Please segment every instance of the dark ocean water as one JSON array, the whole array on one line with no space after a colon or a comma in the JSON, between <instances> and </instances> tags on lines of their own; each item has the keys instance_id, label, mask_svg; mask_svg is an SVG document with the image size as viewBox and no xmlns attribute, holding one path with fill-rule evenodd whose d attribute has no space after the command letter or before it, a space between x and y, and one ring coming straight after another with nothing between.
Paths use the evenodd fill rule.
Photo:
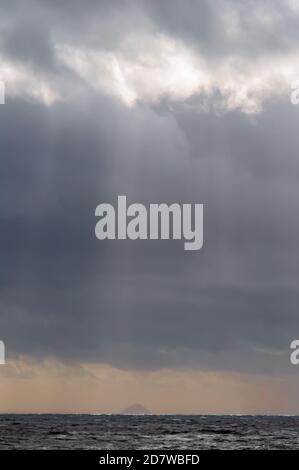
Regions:
<instances>
[{"instance_id":1,"label":"dark ocean water","mask_svg":"<svg viewBox=\"0 0 299 470\"><path fill-rule=\"evenodd\" d=\"M137 449L191 449L195 450L208 449L299 449L299 417L243 416L192 416L172 415L162 416L156 415L146 416L100 415L0 415L0 449L124 449L128 450Z\"/></svg>"}]
</instances>

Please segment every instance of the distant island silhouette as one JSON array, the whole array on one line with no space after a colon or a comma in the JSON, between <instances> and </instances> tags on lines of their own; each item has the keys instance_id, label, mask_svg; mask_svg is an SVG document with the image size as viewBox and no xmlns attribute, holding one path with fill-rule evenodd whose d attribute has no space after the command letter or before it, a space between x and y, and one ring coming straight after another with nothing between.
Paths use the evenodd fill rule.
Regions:
<instances>
[{"instance_id":1,"label":"distant island silhouette","mask_svg":"<svg viewBox=\"0 0 299 470\"><path fill-rule=\"evenodd\" d=\"M140 415L151 414L151 411L150 411L142 405L137 403L130 406L122 411L121 410L121 414L130 415Z\"/></svg>"}]
</instances>

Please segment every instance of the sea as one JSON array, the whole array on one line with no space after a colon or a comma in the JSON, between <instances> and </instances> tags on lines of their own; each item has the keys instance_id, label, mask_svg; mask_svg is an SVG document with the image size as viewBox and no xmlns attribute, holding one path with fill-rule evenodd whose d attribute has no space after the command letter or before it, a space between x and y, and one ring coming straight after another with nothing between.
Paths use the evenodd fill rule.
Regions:
<instances>
[{"instance_id":1,"label":"sea","mask_svg":"<svg viewBox=\"0 0 299 470\"><path fill-rule=\"evenodd\" d=\"M0 419L0 449L74 449L123 450L188 449L198 450L211 449L299 449L299 416L215 416L195 415L145 415L137 416L131 415L49 414L1 414Z\"/></svg>"}]
</instances>

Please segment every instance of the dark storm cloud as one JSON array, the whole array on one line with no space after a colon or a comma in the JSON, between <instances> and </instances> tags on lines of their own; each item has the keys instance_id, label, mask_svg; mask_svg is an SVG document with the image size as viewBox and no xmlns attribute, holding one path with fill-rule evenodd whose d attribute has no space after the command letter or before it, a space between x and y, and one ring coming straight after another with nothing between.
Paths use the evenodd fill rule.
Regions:
<instances>
[{"instance_id":1,"label":"dark storm cloud","mask_svg":"<svg viewBox=\"0 0 299 470\"><path fill-rule=\"evenodd\" d=\"M298 226L296 159L298 114L296 108L279 105L259 116L255 125L248 116L228 116L209 118L210 143L202 144L202 139L196 140L190 116L178 119L179 126L171 115L158 116L147 108L128 109L103 96L96 101L55 106L49 109L20 102L10 102L1 111L2 172L1 291L1 333L12 352L104 361L120 366L159 367L180 365L275 370L279 360L285 365L286 358L275 354L286 347L297 326ZM116 195L126 193L132 202L189 201L205 202L205 245L202 253L185 253L181 243L149 242L98 242L94 236L94 209L100 201L115 201ZM263 164L268 166L268 172L258 170ZM289 137L282 145L282 135Z\"/></svg>"},{"instance_id":2,"label":"dark storm cloud","mask_svg":"<svg viewBox=\"0 0 299 470\"><path fill-rule=\"evenodd\" d=\"M5 106L0 106L1 169L0 174L0 290L0 333L10 355L21 353L70 359L105 362L122 367L158 368L172 366L209 367L260 372L288 371L287 349L298 328L299 227L298 206L298 109L287 102L288 98L267 103L260 114L249 116L237 111L220 114L213 112L195 112L181 104L150 106L143 103L129 109L113 98L88 89L77 99L48 107L9 97ZM271 48L271 27L267 32L250 22L251 3L238 3L249 12L242 43L232 47L221 22L221 11L207 2L184 2L184 11L179 2L123 2L72 2L71 12L68 2L27 2L27 8L3 1L3 16L10 20L2 25L1 51L9 58L43 69L45 74L70 74L56 65L54 42L63 36L80 45L101 43L109 49L120 43L123 34L142 17L157 29L201 47L205 46L211 55L223 54L235 47L245 55L250 54L250 37L257 32L254 47L264 53ZM204 249L195 253L184 252L181 242L100 242L94 237L95 207L101 202L115 202L118 194L127 194L129 202L205 202ZM280 47L293 47L297 33L287 7L275 1ZM104 27L95 35L97 23ZM197 16L203 27L197 27Z\"/></svg>"}]
</instances>

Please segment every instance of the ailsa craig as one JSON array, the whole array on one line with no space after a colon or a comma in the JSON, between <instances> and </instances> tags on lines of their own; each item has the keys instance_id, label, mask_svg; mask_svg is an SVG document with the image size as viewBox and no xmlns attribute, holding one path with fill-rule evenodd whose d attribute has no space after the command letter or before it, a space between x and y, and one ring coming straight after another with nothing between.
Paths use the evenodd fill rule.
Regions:
<instances>
[{"instance_id":1,"label":"ailsa craig","mask_svg":"<svg viewBox=\"0 0 299 470\"><path fill-rule=\"evenodd\" d=\"M96 207L95 214L99 219L95 227L95 235L100 240L108 239L113 240L117 239L122 240L126 239L137 240L167 240L171 239L176 240L184 239L184 250L200 250L203 245L203 204L179 204L175 203L168 205L164 203L158 204L149 204L148 209L145 205L138 203L127 205L127 197L124 195L117 197L117 207L115 208L112 204L106 203L101 203Z\"/></svg>"}]
</instances>

